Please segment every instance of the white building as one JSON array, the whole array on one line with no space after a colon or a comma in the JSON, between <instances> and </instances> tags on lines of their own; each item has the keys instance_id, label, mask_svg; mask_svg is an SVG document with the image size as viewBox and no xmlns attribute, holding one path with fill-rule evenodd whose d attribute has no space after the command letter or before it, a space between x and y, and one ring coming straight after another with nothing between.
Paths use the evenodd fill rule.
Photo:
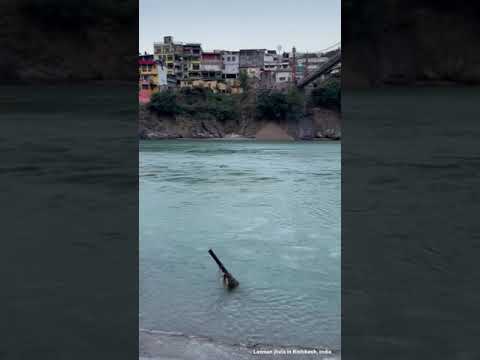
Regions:
<instances>
[{"instance_id":1,"label":"white building","mask_svg":"<svg viewBox=\"0 0 480 360\"><path fill-rule=\"evenodd\" d=\"M292 74L291 70L287 69L284 70L282 69L275 71L275 82L278 84L291 82L292 80Z\"/></svg>"},{"instance_id":2,"label":"white building","mask_svg":"<svg viewBox=\"0 0 480 360\"><path fill-rule=\"evenodd\" d=\"M168 85L167 76L167 68L162 63L158 63L157 67L158 75L158 85L161 87L167 86Z\"/></svg>"},{"instance_id":3,"label":"white building","mask_svg":"<svg viewBox=\"0 0 480 360\"><path fill-rule=\"evenodd\" d=\"M225 51L222 53L223 61L223 78L226 79L237 79L239 76L239 52L229 51Z\"/></svg>"},{"instance_id":4,"label":"white building","mask_svg":"<svg viewBox=\"0 0 480 360\"><path fill-rule=\"evenodd\" d=\"M270 50L265 53L264 58L264 69L267 71L272 71L277 69L279 62L279 58L275 50Z\"/></svg>"}]
</instances>

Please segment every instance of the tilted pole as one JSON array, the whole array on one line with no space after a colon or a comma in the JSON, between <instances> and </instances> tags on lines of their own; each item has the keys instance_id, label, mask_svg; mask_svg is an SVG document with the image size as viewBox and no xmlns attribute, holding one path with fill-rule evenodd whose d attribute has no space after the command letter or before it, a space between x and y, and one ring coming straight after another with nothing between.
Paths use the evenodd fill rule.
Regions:
<instances>
[{"instance_id":1,"label":"tilted pole","mask_svg":"<svg viewBox=\"0 0 480 360\"><path fill-rule=\"evenodd\" d=\"M209 248L208 252L217 264L221 270L224 274L227 284L228 288L231 289L238 287L239 283L228 271L223 264L218 258L211 248L210 250Z\"/></svg>"}]
</instances>

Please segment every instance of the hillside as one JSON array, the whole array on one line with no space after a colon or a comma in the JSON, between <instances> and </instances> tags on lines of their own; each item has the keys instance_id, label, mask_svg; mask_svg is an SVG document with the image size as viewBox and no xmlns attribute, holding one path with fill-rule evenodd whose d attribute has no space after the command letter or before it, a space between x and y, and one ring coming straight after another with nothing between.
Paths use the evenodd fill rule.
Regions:
<instances>
[{"instance_id":1,"label":"hillside","mask_svg":"<svg viewBox=\"0 0 480 360\"><path fill-rule=\"evenodd\" d=\"M140 105L139 118L139 138L144 139L205 138L224 138L228 139L251 138L266 140L290 140L341 139L341 125L339 103L339 84L332 84L332 88L318 93L310 98L305 108L305 100L302 94L293 88L287 93L271 91L238 95L216 94L199 89L185 89L175 92L164 92L155 94L149 105Z\"/></svg>"}]
</instances>

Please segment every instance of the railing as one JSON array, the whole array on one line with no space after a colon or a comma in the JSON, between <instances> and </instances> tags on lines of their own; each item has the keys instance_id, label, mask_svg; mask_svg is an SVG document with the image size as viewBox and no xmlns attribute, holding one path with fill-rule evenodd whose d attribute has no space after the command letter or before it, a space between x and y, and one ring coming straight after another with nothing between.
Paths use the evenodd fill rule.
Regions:
<instances>
[{"instance_id":1,"label":"railing","mask_svg":"<svg viewBox=\"0 0 480 360\"><path fill-rule=\"evenodd\" d=\"M340 63L341 59L341 52L339 51L336 55L331 58L326 62L321 65L316 71L308 75L298 82L297 87L301 89L322 75L328 72L333 69L336 65Z\"/></svg>"}]
</instances>

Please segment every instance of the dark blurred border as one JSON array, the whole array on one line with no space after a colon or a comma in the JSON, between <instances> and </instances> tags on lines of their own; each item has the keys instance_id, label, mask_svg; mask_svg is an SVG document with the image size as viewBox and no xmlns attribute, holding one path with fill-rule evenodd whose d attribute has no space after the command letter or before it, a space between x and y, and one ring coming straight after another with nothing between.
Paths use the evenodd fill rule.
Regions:
<instances>
[{"instance_id":1,"label":"dark blurred border","mask_svg":"<svg viewBox=\"0 0 480 360\"><path fill-rule=\"evenodd\" d=\"M342 53L343 57L342 72L345 88L368 88L389 85L472 85L480 83L480 58L479 41L480 24L477 20L480 16L480 3L466 0L451 1L443 0L371 0L367 1L346 0L342 1Z\"/></svg>"},{"instance_id":2,"label":"dark blurred border","mask_svg":"<svg viewBox=\"0 0 480 360\"><path fill-rule=\"evenodd\" d=\"M342 16L342 135L342 359L477 359L480 353L476 336L480 331L478 316L480 312L480 278L478 270L480 227L478 221L480 192L478 186L480 167L478 87L480 72L479 4L471 1L366 1L344 0Z\"/></svg>"},{"instance_id":3,"label":"dark blurred border","mask_svg":"<svg viewBox=\"0 0 480 360\"><path fill-rule=\"evenodd\" d=\"M2 159L0 163L3 243L0 253L1 274L0 359L134 359L138 358L138 143L137 139L138 91L136 59L138 52L138 1L48 0L8 0L1 3L0 49L0 144Z\"/></svg>"}]
</instances>

